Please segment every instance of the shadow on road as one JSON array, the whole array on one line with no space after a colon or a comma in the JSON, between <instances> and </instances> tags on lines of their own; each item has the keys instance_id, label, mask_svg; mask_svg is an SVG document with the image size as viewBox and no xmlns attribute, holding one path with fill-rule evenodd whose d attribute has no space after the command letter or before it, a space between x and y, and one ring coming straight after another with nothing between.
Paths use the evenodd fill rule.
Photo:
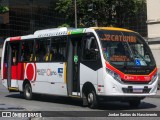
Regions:
<instances>
[{"instance_id":1,"label":"shadow on road","mask_svg":"<svg viewBox=\"0 0 160 120\"><path fill-rule=\"evenodd\" d=\"M142 101L139 107L137 108L130 107L128 103L127 102L123 103L125 102L108 102L102 103L99 107L100 110L138 110L136 109L140 110L152 108L156 108L157 106L153 104Z\"/></svg>"},{"instance_id":2,"label":"shadow on road","mask_svg":"<svg viewBox=\"0 0 160 120\"><path fill-rule=\"evenodd\" d=\"M139 107L137 108L131 108L128 103L122 102L104 102L99 105L98 109L95 110L138 110L136 109L141 110L152 108L156 108L157 106L151 103L149 103L142 101ZM61 104L69 105L78 106L82 107L82 100L80 99L75 98L63 97L58 96L42 95L35 95L33 100L31 101L47 102ZM15 94L11 94L6 96L6 97L13 98L24 99L23 95L21 94L17 94L17 93Z\"/></svg>"}]
</instances>

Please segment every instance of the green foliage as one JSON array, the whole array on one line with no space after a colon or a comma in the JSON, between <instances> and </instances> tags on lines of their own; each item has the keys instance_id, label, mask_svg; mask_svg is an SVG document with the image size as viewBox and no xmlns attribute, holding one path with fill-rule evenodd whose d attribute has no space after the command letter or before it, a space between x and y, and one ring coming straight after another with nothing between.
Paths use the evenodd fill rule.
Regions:
<instances>
[{"instance_id":1,"label":"green foliage","mask_svg":"<svg viewBox=\"0 0 160 120\"><path fill-rule=\"evenodd\" d=\"M78 27L83 27L96 26L97 23L99 27L100 26L121 26L124 22L127 17L133 16L137 15L141 10L142 12L144 8L141 6L146 6L146 0L77 0L77 13L78 19L77 17L78 23ZM74 0L58 0L55 10L59 13L62 14L67 21L67 24L71 25L69 26L74 26Z\"/></svg>"},{"instance_id":2,"label":"green foliage","mask_svg":"<svg viewBox=\"0 0 160 120\"><path fill-rule=\"evenodd\" d=\"M0 13L4 13L9 11L9 8L5 6L0 6Z\"/></svg>"},{"instance_id":3,"label":"green foliage","mask_svg":"<svg viewBox=\"0 0 160 120\"><path fill-rule=\"evenodd\" d=\"M69 25L65 23L66 24L62 24L62 25L58 27L60 28L61 27L65 27L69 28L70 26Z\"/></svg>"}]
</instances>

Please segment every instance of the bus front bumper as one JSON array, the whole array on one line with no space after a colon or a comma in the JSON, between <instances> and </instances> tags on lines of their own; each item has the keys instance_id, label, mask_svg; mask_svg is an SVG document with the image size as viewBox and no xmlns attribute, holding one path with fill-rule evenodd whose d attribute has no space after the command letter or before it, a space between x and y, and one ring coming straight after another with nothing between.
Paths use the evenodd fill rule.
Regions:
<instances>
[{"instance_id":1,"label":"bus front bumper","mask_svg":"<svg viewBox=\"0 0 160 120\"><path fill-rule=\"evenodd\" d=\"M158 76L157 79L151 84L124 84L119 82L115 80L111 77L109 78L111 79L107 79L110 77L107 77L104 81L104 86L101 91L98 91L97 94L99 96L106 96L110 97L108 96L115 97L143 97L152 96L156 95L158 84Z\"/></svg>"}]
</instances>

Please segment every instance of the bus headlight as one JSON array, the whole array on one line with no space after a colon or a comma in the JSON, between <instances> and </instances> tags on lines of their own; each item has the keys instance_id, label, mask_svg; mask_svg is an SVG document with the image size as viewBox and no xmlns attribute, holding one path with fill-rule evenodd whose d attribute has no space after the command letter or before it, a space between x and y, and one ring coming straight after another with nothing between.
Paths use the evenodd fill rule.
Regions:
<instances>
[{"instance_id":1,"label":"bus headlight","mask_svg":"<svg viewBox=\"0 0 160 120\"><path fill-rule=\"evenodd\" d=\"M121 82L121 78L118 74L111 70L107 68L106 69L107 73L113 77L113 78L119 82Z\"/></svg>"},{"instance_id":2,"label":"bus headlight","mask_svg":"<svg viewBox=\"0 0 160 120\"><path fill-rule=\"evenodd\" d=\"M149 84L153 84L151 83L155 82L156 78L157 80L158 74L156 72L152 77L152 78Z\"/></svg>"}]
</instances>

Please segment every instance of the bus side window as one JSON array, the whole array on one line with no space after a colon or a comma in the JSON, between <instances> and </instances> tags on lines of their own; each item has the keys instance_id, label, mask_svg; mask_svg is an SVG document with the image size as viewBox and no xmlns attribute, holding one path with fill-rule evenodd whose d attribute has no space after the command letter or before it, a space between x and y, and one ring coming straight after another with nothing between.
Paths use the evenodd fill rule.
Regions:
<instances>
[{"instance_id":1,"label":"bus side window","mask_svg":"<svg viewBox=\"0 0 160 120\"><path fill-rule=\"evenodd\" d=\"M66 49L67 37L65 36L63 37L53 37L51 41L51 47L52 59L50 60L54 61L58 61L61 62L65 61L66 57Z\"/></svg>"},{"instance_id":2,"label":"bus side window","mask_svg":"<svg viewBox=\"0 0 160 120\"><path fill-rule=\"evenodd\" d=\"M12 51L12 65L17 65L18 63L19 49L19 43L17 42L12 44L11 43Z\"/></svg>"},{"instance_id":3,"label":"bus side window","mask_svg":"<svg viewBox=\"0 0 160 120\"><path fill-rule=\"evenodd\" d=\"M34 40L29 40L25 41L22 41L21 48L21 54L20 61L23 62L32 62L33 60L33 50Z\"/></svg>"},{"instance_id":4,"label":"bus side window","mask_svg":"<svg viewBox=\"0 0 160 120\"><path fill-rule=\"evenodd\" d=\"M98 49L98 45L96 41L96 39L94 35L88 35L90 36L86 36L83 40L83 58L82 56L83 60L97 60L98 58L99 53L98 55L99 51L98 53L99 50Z\"/></svg>"},{"instance_id":5,"label":"bus side window","mask_svg":"<svg viewBox=\"0 0 160 120\"><path fill-rule=\"evenodd\" d=\"M49 57L50 53L50 46L49 48L50 44L50 38L39 38L36 40L35 55L35 59L34 60L38 62L45 62L50 61L50 57L49 59L50 55Z\"/></svg>"}]
</instances>

